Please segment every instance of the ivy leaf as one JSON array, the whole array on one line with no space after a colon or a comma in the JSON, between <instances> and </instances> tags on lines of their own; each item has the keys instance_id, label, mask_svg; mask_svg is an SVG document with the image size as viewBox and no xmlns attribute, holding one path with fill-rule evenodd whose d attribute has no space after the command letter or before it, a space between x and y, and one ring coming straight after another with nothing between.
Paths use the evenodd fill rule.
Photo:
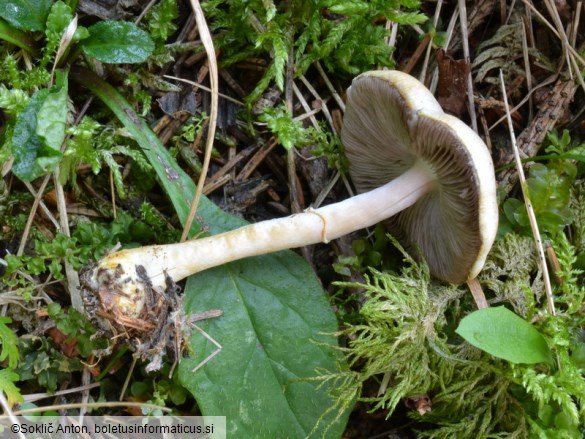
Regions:
<instances>
[{"instance_id":1,"label":"ivy leaf","mask_svg":"<svg viewBox=\"0 0 585 439\"><path fill-rule=\"evenodd\" d=\"M0 2L0 16L17 28L29 31L41 31L45 29L46 22L53 0L17 0L7 1Z\"/></svg>"},{"instance_id":2,"label":"ivy leaf","mask_svg":"<svg viewBox=\"0 0 585 439\"><path fill-rule=\"evenodd\" d=\"M543 336L528 322L503 306L482 309L474 312L462 319L456 331L460 335L469 343L494 356L515 363L533 364L538 363L553 364L551 352Z\"/></svg>"},{"instance_id":3,"label":"ivy leaf","mask_svg":"<svg viewBox=\"0 0 585 439\"><path fill-rule=\"evenodd\" d=\"M8 359L8 368L16 368L19 359L18 339L15 333L6 325L11 323L13 321L8 317L0 316L0 363Z\"/></svg>"},{"instance_id":4,"label":"ivy leaf","mask_svg":"<svg viewBox=\"0 0 585 439\"><path fill-rule=\"evenodd\" d=\"M67 86L66 75L59 73L57 77L57 84L49 89L43 89L36 92L29 101L25 109L17 116L12 137L12 151L14 156L13 173L23 180L31 181L53 170L58 163L61 157L60 147L65 137L65 128L67 117Z\"/></svg>"},{"instance_id":5,"label":"ivy leaf","mask_svg":"<svg viewBox=\"0 0 585 439\"><path fill-rule=\"evenodd\" d=\"M89 37L82 42L82 48L85 54L98 60L105 63L115 64L126 63L140 63L146 60L152 53L154 49L154 43L148 34L133 23L119 21L103 20L88 28Z\"/></svg>"},{"instance_id":6,"label":"ivy leaf","mask_svg":"<svg viewBox=\"0 0 585 439\"><path fill-rule=\"evenodd\" d=\"M8 400L8 404L11 406L24 401L19 389L13 384L19 380L19 375L9 369L0 369L0 390L6 394Z\"/></svg>"}]
</instances>

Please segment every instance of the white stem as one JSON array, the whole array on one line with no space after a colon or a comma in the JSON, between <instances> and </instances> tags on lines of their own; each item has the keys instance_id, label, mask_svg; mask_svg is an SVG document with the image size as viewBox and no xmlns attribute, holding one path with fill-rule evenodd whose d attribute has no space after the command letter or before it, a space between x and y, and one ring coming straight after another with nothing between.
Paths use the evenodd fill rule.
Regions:
<instances>
[{"instance_id":1,"label":"white stem","mask_svg":"<svg viewBox=\"0 0 585 439\"><path fill-rule=\"evenodd\" d=\"M164 271L176 282L195 273L239 259L327 241L376 224L396 214L415 203L421 197L432 189L435 183L435 178L424 163L419 162L403 175L381 187L337 203L314 210L310 209L288 217L270 220L248 225L232 231L200 239L175 244L157 245L119 251L108 255L98 263L98 269L112 270L119 269L134 279L137 264L144 266L154 286L161 287L165 285Z\"/></svg>"}]
</instances>

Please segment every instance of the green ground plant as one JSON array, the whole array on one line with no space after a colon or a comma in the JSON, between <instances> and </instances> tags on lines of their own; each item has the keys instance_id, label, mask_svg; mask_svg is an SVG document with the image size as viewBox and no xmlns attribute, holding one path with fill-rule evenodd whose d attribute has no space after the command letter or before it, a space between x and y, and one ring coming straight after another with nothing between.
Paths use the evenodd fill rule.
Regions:
<instances>
[{"instance_id":1,"label":"green ground plant","mask_svg":"<svg viewBox=\"0 0 585 439\"><path fill-rule=\"evenodd\" d=\"M410 0L384 1L362 1L296 0L288 2L259 1L244 2L231 0L214 0L205 3L205 10L219 36L218 45L223 52L222 63L226 66L252 58L269 56L270 62L262 78L247 98L249 102L255 102L273 81L282 91L284 87L286 65L294 62L294 75L304 75L313 62L322 62L327 69L352 76L362 72L365 66L378 65L391 67L393 62L391 57L392 49L383 40L390 34L382 27L374 24L375 20L382 17L404 25L425 22L428 18L418 11L419 2ZM329 14L322 14L323 9Z\"/></svg>"},{"instance_id":2,"label":"green ground plant","mask_svg":"<svg viewBox=\"0 0 585 439\"><path fill-rule=\"evenodd\" d=\"M24 181L32 181L59 171L61 184L70 183L76 191L76 169L87 164L97 179L105 166L109 167L120 196L127 195L128 187L122 183L120 166L114 157L123 157L133 163L133 173L155 174L181 222L185 221L195 190L193 182L140 116L151 103L138 84L154 77L147 69L138 68L127 75L126 85L133 91L130 103L112 86L87 68L95 63L124 65L107 67L113 73L129 72L129 64L145 61L148 68L172 59L164 49L165 35L172 30L173 2L163 2L146 18L146 28L154 34L152 38L142 27L126 22L100 21L86 28L76 23L70 6L63 1L40 1L20 5L35 17L34 25L0 6L0 17L6 19L4 31L13 31L11 39L31 56L38 56L29 70L22 57L14 57L9 46L2 46L6 67L1 78L3 107L8 117L1 138L3 163L11 163L12 174ZM209 346L204 337L190 339L189 357L182 361L170 387L157 380L150 393L151 401L170 404L182 400L176 387L178 383L197 397L198 409L204 414L227 415L230 430L253 435L260 417L271 420L262 427L271 435L292 434L299 437L311 431L329 404L327 390L301 378L316 374L315 369L334 370L342 360L335 351L336 339L325 334L335 330L335 317L328 305L320 285L306 263L296 255L286 252L264 257L264 262L244 261L210 271L198 277L197 283L188 283L185 290L185 306L188 313L220 308L229 318L200 325L222 343L222 362L215 362L197 375L190 372L208 353ZM38 300L38 278L62 280L64 261L76 269L119 241L125 245L152 240L156 231L148 227L165 225L147 203L139 208L142 219L120 213L109 230L93 223L77 223L70 238L60 234L54 240L32 230L33 246L25 255L7 257L8 266L3 279L4 284L25 300ZM19 399L15 383L53 392L58 381L81 368L80 363L63 357L58 344L42 334L20 347L21 361L9 368L1 383L14 402ZM202 224L195 224L191 233L215 233L241 226L244 222L223 212L208 200L203 198L198 214ZM68 340L82 341L89 350L97 349L96 343L86 343L89 332L73 313L51 308L49 316ZM79 121L74 121L70 99L71 79L106 104ZM241 417L241 402L247 400L255 394L263 403L249 405L249 416ZM340 435L344 425L342 418L334 425L328 420L327 429ZM29 47L25 35L35 36L35 47ZM229 383L234 379L241 383L237 394ZM22 220L11 232L15 234L24 229ZM307 404L304 394L313 394L311 403ZM245 340L232 334L246 334ZM26 320L19 313L20 325ZM290 349L294 344L300 351Z\"/></svg>"},{"instance_id":3,"label":"green ground plant","mask_svg":"<svg viewBox=\"0 0 585 439\"><path fill-rule=\"evenodd\" d=\"M405 260L405 267L397 273L391 270L370 270L365 283L339 283L342 288L360 289L366 296L358 323L350 324L342 334L348 337L347 354L354 369L325 379L337 381L338 405L343 408L352 397L362 394L364 383L379 382L381 396L357 399L370 403L373 410L384 410L389 417L411 396L428 395L432 401L432 410L427 413L409 412L412 418L432 425L419 431L420 437L542 437L580 438L585 430L584 324L585 286L581 262L583 252L582 231L585 217L581 202L583 195L582 164L585 160L582 144L572 141L566 130L561 136L551 133L545 146L546 155L536 157L537 163L532 165L527 183L541 231L554 250L559 264L554 292L556 311L555 317L544 310L544 288L524 204L515 198L508 198L503 203L504 217L501 222L499 236L479 277L492 306L500 305L506 308L488 308L491 314L506 310L506 316L488 317L483 326L479 323L482 312L471 313L471 302L465 289L440 284L430 279L425 266L412 260L395 241ZM506 327L508 313L519 326L512 329ZM464 328L465 320L474 319L474 325ZM361 250L353 260L354 265L360 261Z\"/></svg>"},{"instance_id":4,"label":"green ground plant","mask_svg":"<svg viewBox=\"0 0 585 439\"><path fill-rule=\"evenodd\" d=\"M430 279L425 266L414 261L395 243L403 255L406 265L400 272L370 270L365 283L340 283L343 288L361 289L367 298L360 310L361 321L350 325L342 334L348 337L347 354L354 369L339 375L325 378L337 381L338 403L341 408L353 397L362 393L365 382L379 382L381 396L357 399L370 403L373 410L384 410L390 417L408 397L427 395L432 399L432 410L427 413L409 412L411 417L430 426L419 431L420 437L541 437L580 438L585 430L584 325L585 284L583 280L583 226L585 217L581 202L583 198L583 145L574 141L565 130L562 135L549 134L543 155L530 168L527 184L541 231L554 250L560 267L555 274L557 281L554 292L557 315L553 316L544 310L544 288L524 204L513 197L503 201L504 214L497 240L479 277L492 306L503 305L508 313L537 340L529 343L528 336L519 336L525 329L504 327L505 316L487 318L483 327L479 324L464 330L462 322L476 317L465 289L439 284ZM359 262L361 251L353 262Z\"/></svg>"},{"instance_id":5,"label":"green ground plant","mask_svg":"<svg viewBox=\"0 0 585 439\"><path fill-rule=\"evenodd\" d=\"M584 146L566 134L550 134L545 152L530 169L528 185L540 224L560 263L555 290L556 317L543 312L543 289L523 202L509 197L503 204L504 217L498 240L480 277L492 305L506 308L534 339L541 355L534 361L489 349L479 341L477 348L461 337L460 322L474 315L466 290L432 281L424 264L415 262L378 226L372 238L354 241L355 256L340 259L334 268L339 276L365 275L365 282L339 283L338 298L351 287L348 302L359 303L359 313L334 315L314 272L299 256L286 252L231 264L198 275L186 283L183 307L190 313L222 308L225 318L204 322L200 325L224 346L220 358L193 374L192 369L210 353L210 343L193 333L187 355L171 378L168 364L156 375L139 368L128 390L130 397L207 414L228 415L228 428L250 438L257 436L257 419L265 420L264 435L341 437L348 414L357 399L391 416L409 396L428 395L433 403L430 413L410 412L421 437L579 437L585 430L585 319L584 315L585 219ZM84 181L105 188L110 173L119 199L130 199L136 208L118 211L116 220L107 203L87 203L109 219L105 222L75 219L71 235L47 235L33 227L30 245L23 256L7 256L2 285L29 305L38 301L41 281L62 281L65 262L77 270L120 242L126 246L178 240L177 225L185 221L195 189L192 178L177 164L177 155L163 146L150 128L152 91L180 90L157 74L178 55L203 49L167 40L175 31L179 11L175 0L161 0L138 24L98 20L86 26L75 22L76 1L31 0L15 1L24 7L17 13L0 3L0 107L4 124L0 133L0 164L11 163L12 174L26 183L58 171L59 182L82 196L79 166L91 169ZM379 22L386 19L406 25L426 21L416 0L366 1L294 0L290 2L215 0L204 3L223 67L245 67L250 60L259 59L260 73L238 77L247 89L248 110L269 87L287 88L287 67L294 67L293 76L310 75L317 62L343 81L375 65L393 67L392 49L384 41L389 33ZM0 319L0 387L12 405L21 402L24 391L53 391L84 368L81 360L105 347L81 314L55 302L42 309L65 338L61 344L45 335L23 335L34 327L31 315L21 308ZM348 169L337 137L323 127L308 129L281 104L264 110L257 120L287 149L313 144L335 169ZM32 196L9 192L1 179L0 216L5 226L0 236L10 241L25 229L26 216L17 206L31 204ZM191 235L226 231L245 224L203 198ZM484 57L504 65L508 55L498 46L513 43L518 29L509 27L483 45ZM98 399L106 401L121 386L105 375L127 351L117 351L97 379L103 384ZM159 189L168 197L177 224L172 224L141 193ZM70 93L73 86L102 102L77 121L73 110L83 103ZM207 116L199 112L175 140L177 146L194 140ZM118 84L114 86L91 70L99 62ZM62 343L77 343L79 356L72 358L62 353ZM363 389L374 381L382 390L379 397L366 397ZM489 328L489 341L495 343L510 334ZM348 341L345 362L334 334ZM121 161L132 164L130 176L123 175ZM512 340L529 351L535 346L523 340ZM242 416L242 401L251 401L247 412ZM337 334L337 318L347 324ZM491 67L487 64L482 73L488 81ZM393 241L398 251L387 250ZM250 112L239 116L250 121Z\"/></svg>"},{"instance_id":6,"label":"green ground plant","mask_svg":"<svg viewBox=\"0 0 585 439\"><path fill-rule=\"evenodd\" d=\"M566 129L560 137L556 132L548 134L546 142L543 146L545 155L535 157L536 163L531 164L527 181L527 185L535 214L538 220L540 231L549 237L554 237L562 233L567 226L573 223L577 224L573 211L570 206L573 192L578 176L583 173L578 171L585 161L585 145L571 140L569 133ZM511 197L506 199L503 205L504 216L500 228L500 235L512 230L523 235L530 235L529 219L523 202L516 198ZM541 162L546 159L546 163Z\"/></svg>"},{"instance_id":7,"label":"green ground plant","mask_svg":"<svg viewBox=\"0 0 585 439\"><path fill-rule=\"evenodd\" d=\"M542 285L529 285L536 266L533 245L529 238L509 234L496 243L480 279L496 296L496 301L506 295L506 306L531 324L542 336L552 353L554 362L530 365L501 360L468 344L454 330L463 317L470 314L470 301L465 290L431 281L424 264L417 263L404 253L406 265L400 273L371 271L364 283L342 283L343 287L362 288L368 298L361 309L362 323L353 325L343 332L350 340L347 353L355 370L326 378L339 383L334 388L344 397L359 395L365 382L372 379L380 380L382 393L379 397L357 398L372 404L373 410L384 410L389 417L407 397L427 395L432 399L432 410L427 413L410 412L412 418L433 425L418 432L421 437L568 437L578 437L584 429L585 399L582 353L584 344L582 327L585 321L581 311L585 293L585 288L576 282L581 271L574 269L575 249L565 238L558 245L563 278L571 281L563 283L557 290L558 315L552 316L541 310L535 298L542 295ZM509 341L510 334L498 334L498 321L494 321L495 328L491 335L493 343L501 345ZM522 338L511 338L518 347L528 342ZM337 403L342 407L349 402L341 398Z\"/></svg>"}]
</instances>

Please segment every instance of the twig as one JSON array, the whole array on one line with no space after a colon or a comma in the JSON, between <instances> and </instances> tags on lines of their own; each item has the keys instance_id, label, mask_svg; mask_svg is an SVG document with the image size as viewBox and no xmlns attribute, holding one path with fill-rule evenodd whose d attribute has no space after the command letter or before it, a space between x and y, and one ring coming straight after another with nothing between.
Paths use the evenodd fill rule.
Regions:
<instances>
[{"instance_id":1,"label":"twig","mask_svg":"<svg viewBox=\"0 0 585 439\"><path fill-rule=\"evenodd\" d=\"M312 94L314 98L318 100L321 106L320 109L333 131L334 130L333 121L325 100L318 93L304 75L300 77L300 78L304 85L306 86L308 91ZM305 106L306 103L298 88L293 82L293 86L295 89L295 93L303 105L305 111L310 112ZM316 122L316 118L311 118L314 127L319 131L321 131L320 125ZM314 123L313 119L315 119Z\"/></svg>"},{"instance_id":2,"label":"twig","mask_svg":"<svg viewBox=\"0 0 585 439\"><path fill-rule=\"evenodd\" d=\"M218 69L216 56L212 38L203 13L199 0L191 0L191 4L195 17L200 36L208 58L210 83L211 85L211 105L208 132L203 164L196 191L183 231L180 241L182 242L186 240L189 234L193 220L195 216L202 193L210 161L217 123L218 105Z\"/></svg>"},{"instance_id":3,"label":"twig","mask_svg":"<svg viewBox=\"0 0 585 439\"><path fill-rule=\"evenodd\" d=\"M32 224L36 215L37 209L40 203L41 203L41 199L51 176L52 175L48 174L43 179L33 203L22 235L19 247L17 251L16 256L22 256L28 239L28 236L32 227Z\"/></svg>"},{"instance_id":4,"label":"twig","mask_svg":"<svg viewBox=\"0 0 585 439\"><path fill-rule=\"evenodd\" d=\"M316 68L323 80L326 86L342 111L345 111L345 105L341 97L329 79L319 62L315 62L314 64Z\"/></svg>"},{"instance_id":5,"label":"twig","mask_svg":"<svg viewBox=\"0 0 585 439\"><path fill-rule=\"evenodd\" d=\"M539 146L545 137L547 133L551 131L567 109L578 87L572 80L565 81L560 79L552 89L532 121L529 126L522 131L517 140L517 145L523 157L533 157L537 153ZM503 172L499 177L501 187L508 193L517 180L517 174L512 168ZM541 87L534 87L533 91ZM527 100L525 98L521 104ZM511 113L516 110L512 109Z\"/></svg>"},{"instance_id":6,"label":"twig","mask_svg":"<svg viewBox=\"0 0 585 439\"><path fill-rule=\"evenodd\" d=\"M305 112L301 117L296 117L292 119L297 120L303 120L309 118L313 126L320 132L320 127L315 114L324 110L323 114L330 123L332 122L330 115L324 102L322 108L316 111L312 110L310 106L302 94L302 93L296 84L293 81L293 90L296 97ZM301 80L306 86L310 85L304 76L301 76ZM311 93L312 88L307 87Z\"/></svg>"},{"instance_id":7,"label":"twig","mask_svg":"<svg viewBox=\"0 0 585 439\"><path fill-rule=\"evenodd\" d=\"M385 27L386 30L391 30L390 34L387 38L386 36L385 42L389 47L393 48L395 47L398 34L399 24L390 20L386 20Z\"/></svg>"},{"instance_id":8,"label":"twig","mask_svg":"<svg viewBox=\"0 0 585 439\"><path fill-rule=\"evenodd\" d=\"M200 83L182 78L170 75L163 75L163 77L186 83L211 93L212 89ZM225 94L219 93L218 92L218 96L238 105L244 107L245 103Z\"/></svg>"},{"instance_id":9,"label":"twig","mask_svg":"<svg viewBox=\"0 0 585 439\"><path fill-rule=\"evenodd\" d=\"M454 31L459 15L457 7L455 11L452 15L447 27L446 36L444 43L442 47L446 53L449 49L450 43L455 36L456 36ZM433 94L435 94L438 82L438 66L435 65L432 77L430 81L429 88Z\"/></svg>"},{"instance_id":10,"label":"twig","mask_svg":"<svg viewBox=\"0 0 585 439\"><path fill-rule=\"evenodd\" d=\"M407 62L398 68L406 73L411 73L417 63L424 52L426 47L431 44L431 36L427 33L419 43L416 48L412 54L408 59Z\"/></svg>"},{"instance_id":11,"label":"twig","mask_svg":"<svg viewBox=\"0 0 585 439\"><path fill-rule=\"evenodd\" d=\"M51 222L55 228L55 229L59 229L59 223L55 217L43 201L42 200L39 202L39 206L44 214ZM23 180L22 182L32 195L36 198L38 195L31 183Z\"/></svg>"},{"instance_id":12,"label":"twig","mask_svg":"<svg viewBox=\"0 0 585 439\"><path fill-rule=\"evenodd\" d=\"M114 221L117 217L117 207L116 202L115 185L114 180L113 171L110 167L109 174L110 194L112 209L112 215L114 219Z\"/></svg>"},{"instance_id":13,"label":"twig","mask_svg":"<svg viewBox=\"0 0 585 439\"><path fill-rule=\"evenodd\" d=\"M133 356L132 362L131 364L128 372L126 375L125 381L124 381L121 392L120 391L119 401L123 401L123 400L135 367L138 360L138 356L134 355Z\"/></svg>"},{"instance_id":14,"label":"twig","mask_svg":"<svg viewBox=\"0 0 585 439\"><path fill-rule=\"evenodd\" d=\"M58 48L57 52L54 59L49 81L49 85L53 85L53 82L55 71L62 57L65 53L69 47L75 33L77 29L78 16L76 14L63 33Z\"/></svg>"},{"instance_id":15,"label":"twig","mask_svg":"<svg viewBox=\"0 0 585 439\"><path fill-rule=\"evenodd\" d=\"M142 11L135 21L135 24L138 24L155 4L157 0L151 0L143 9Z\"/></svg>"},{"instance_id":16,"label":"twig","mask_svg":"<svg viewBox=\"0 0 585 439\"><path fill-rule=\"evenodd\" d=\"M295 159L294 151L292 148L287 151L286 160L291 211L293 214L301 212L301 206L299 200L299 193L297 183L297 179ZM285 85L284 89L285 99L285 103L287 110L292 117L293 113L294 79L294 51L292 45L288 52L288 58L285 73ZM291 5L290 0L287 3L287 10ZM305 248L303 247L302 252L306 254Z\"/></svg>"},{"instance_id":17,"label":"twig","mask_svg":"<svg viewBox=\"0 0 585 439\"><path fill-rule=\"evenodd\" d=\"M80 402L87 404L89 401L91 385L92 386L96 384L100 385L102 383L96 383L92 384L91 382L92 376L89 368L84 363L84 367L82 373L81 379L81 383L84 388L81 393L80 398ZM87 409L86 407L82 407L79 411L78 418L79 422L82 423Z\"/></svg>"},{"instance_id":18,"label":"twig","mask_svg":"<svg viewBox=\"0 0 585 439\"><path fill-rule=\"evenodd\" d=\"M313 202L313 207L317 208L320 207L323 202L327 196L331 191L339 179L341 174L341 171L336 171L324 188L321 191L316 198L314 204Z\"/></svg>"},{"instance_id":19,"label":"twig","mask_svg":"<svg viewBox=\"0 0 585 439\"><path fill-rule=\"evenodd\" d=\"M23 395L24 401L27 402L35 402L43 399L50 398L55 398L56 396L60 396L73 393L82 392L96 388L101 386L100 382L84 385L79 387L71 388L64 390L57 391L51 394L46 392L31 394Z\"/></svg>"},{"instance_id":20,"label":"twig","mask_svg":"<svg viewBox=\"0 0 585 439\"><path fill-rule=\"evenodd\" d=\"M577 65L577 60L583 66L585 66L585 59L579 54L577 50L568 43L567 37L561 22L559 32L528 0L522 0L529 9L544 23L563 44L563 47L568 50L570 63L577 73L577 78L584 91L585 89L585 83Z\"/></svg>"},{"instance_id":21,"label":"twig","mask_svg":"<svg viewBox=\"0 0 585 439\"><path fill-rule=\"evenodd\" d=\"M535 241L538 253L539 261L544 281L547 300L548 310L551 315L556 315L555 307L552 293L552 289L541 238L537 222L528 191L519 151L516 141L510 110L507 99L506 91L502 72L500 69L500 79L504 104L506 111L506 115L510 133L510 138L512 143L517 169L522 191L526 206L531 227Z\"/></svg>"}]
</instances>

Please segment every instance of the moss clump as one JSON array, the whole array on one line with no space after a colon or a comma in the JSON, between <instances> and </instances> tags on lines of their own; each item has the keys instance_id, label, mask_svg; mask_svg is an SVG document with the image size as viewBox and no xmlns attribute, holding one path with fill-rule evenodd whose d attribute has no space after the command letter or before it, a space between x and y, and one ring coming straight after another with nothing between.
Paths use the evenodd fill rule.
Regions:
<instances>
[{"instance_id":1,"label":"moss clump","mask_svg":"<svg viewBox=\"0 0 585 439\"><path fill-rule=\"evenodd\" d=\"M446 285L432 281L425 266L417 263L404 253L406 265L399 275L371 270L364 284L347 283L342 286L363 288L368 299L361 310L362 322L343 331L350 341L347 350L353 370L325 378L338 381L340 407L347 403L343 398L360 394L365 383L373 379L381 380L379 396L358 399L371 403L373 410L384 409L389 417L405 398L428 394L432 403L431 411L421 414L413 410L409 415L422 422L420 436L433 438L524 437L571 437L581 434L585 417L585 387L584 370L575 354L583 340L578 340L585 318L577 305L583 303L584 288L565 282L558 290L564 294L558 299L557 316L551 316L542 311L538 302L541 286L533 257L534 247L530 240L510 234L496 243L481 279L493 301L503 303L530 321L545 337L555 357L555 366L514 364L495 358L468 344L453 332L459 321L472 310L466 288ZM557 245L565 278L574 280L574 248L565 240Z\"/></svg>"}]
</instances>

